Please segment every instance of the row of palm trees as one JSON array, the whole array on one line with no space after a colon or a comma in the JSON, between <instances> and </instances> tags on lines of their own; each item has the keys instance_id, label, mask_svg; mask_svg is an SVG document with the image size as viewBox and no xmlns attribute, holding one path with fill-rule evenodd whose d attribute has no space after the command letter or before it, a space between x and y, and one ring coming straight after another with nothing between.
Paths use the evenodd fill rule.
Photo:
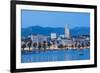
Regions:
<instances>
[{"instance_id":1,"label":"row of palm trees","mask_svg":"<svg viewBox=\"0 0 100 73\"><path fill-rule=\"evenodd\" d=\"M34 44L30 38L28 41L22 41L21 47L23 51L24 49L24 48L28 47L30 52L32 47L33 49L31 50L46 50L46 49L51 47L53 45L57 45L57 46L60 50L61 49L65 48L63 49L68 48L85 48L90 46L90 42L89 41L87 42L81 43L81 45L79 41L74 43L75 44L71 44L70 46L66 44L67 45L59 44L60 45L55 44L53 40L53 43L47 42L48 41L38 42L34 42Z\"/></svg>"},{"instance_id":2,"label":"row of palm trees","mask_svg":"<svg viewBox=\"0 0 100 73\"><path fill-rule=\"evenodd\" d=\"M58 45L58 48L80 48L78 49L82 48L85 48L90 46L90 43L89 42L85 43L83 43L79 44L77 41L76 43L69 45L64 45L62 44Z\"/></svg>"},{"instance_id":3,"label":"row of palm trees","mask_svg":"<svg viewBox=\"0 0 100 73\"><path fill-rule=\"evenodd\" d=\"M34 43L30 40L27 42L22 41L21 47L23 51L24 49L24 48L28 47L30 51L32 47L33 48L35 48L32 50L42 50L42 49L46 50L46 48L51 46L51 44L46 42L47 41L39 42L34 42Z\"/></svg>"}]
</instances>

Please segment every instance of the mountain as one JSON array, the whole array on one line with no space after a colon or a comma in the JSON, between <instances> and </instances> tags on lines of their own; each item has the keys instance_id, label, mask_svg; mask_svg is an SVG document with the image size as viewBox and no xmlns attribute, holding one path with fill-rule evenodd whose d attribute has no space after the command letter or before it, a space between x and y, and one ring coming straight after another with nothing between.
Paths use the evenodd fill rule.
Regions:
<instances>
[{"instance_id":1,"label":"mountain","mask_svg":"<svg viewBox=\"0 0 100 73\"><path fill-rule=\"evenodd\" d=\"M55 33L59 35L62 34L64 34L64 28L60 27L54 28L56 27L46 27L34 26L30 26L32 27L22 28L21 31L21 35L25 37L26 37L31 34L40 34L50 36L50 33ZM70 29L70 31L72 36L80 35L84 35L88 34L88 36L90 32L90 28L88 27L76 27L72 29Z\"/></svg>"},{"instance_id":2,"label":"mountain","mask_svg":"<svg viewBox=\"0 0 100 73\"><path fill-rule=\"evenodd\" d=\"M90 28L88 27L76 27L72 29L71 28L71 32L72 36L83 35L90 35Z\"/></svg>"}]
</instances>

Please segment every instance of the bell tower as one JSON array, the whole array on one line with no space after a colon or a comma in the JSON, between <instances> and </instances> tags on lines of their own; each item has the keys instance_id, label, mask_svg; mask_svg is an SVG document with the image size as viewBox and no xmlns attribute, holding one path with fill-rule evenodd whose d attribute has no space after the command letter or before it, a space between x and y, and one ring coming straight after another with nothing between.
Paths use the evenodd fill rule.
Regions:
<instances>
[{"instance_id":1,"label":"bell tower","mask_svg":"<svg viewBox=\"0 0 100 73\"><path fill-rule=\"evenodd\" d=\"M64 28L65 34L65 38L70 39L70 31L67 24L66 24Z\"/></svg>"}]
</instances>

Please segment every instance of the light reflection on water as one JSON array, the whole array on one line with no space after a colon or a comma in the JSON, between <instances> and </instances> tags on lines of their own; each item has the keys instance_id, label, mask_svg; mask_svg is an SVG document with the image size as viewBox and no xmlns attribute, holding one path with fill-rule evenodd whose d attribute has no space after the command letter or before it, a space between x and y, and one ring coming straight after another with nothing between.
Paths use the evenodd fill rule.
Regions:
<instances>
[{"instance_id":1,"label":"light reflection on water","mask_svg":"<svg viewBox=\"0 0 100 73\"><path fill-rule=\"evenodd\" d=\"M78 60L85 60L90 59L90 49L86 49L82 50L63 50L49 51L45 51L43 52L44 51L40 52L24 53L24 55L22 52L21 56L21 62L24 63L37 62L42 62L55 61L65 61Z\"/></svg>"}]
</instances>

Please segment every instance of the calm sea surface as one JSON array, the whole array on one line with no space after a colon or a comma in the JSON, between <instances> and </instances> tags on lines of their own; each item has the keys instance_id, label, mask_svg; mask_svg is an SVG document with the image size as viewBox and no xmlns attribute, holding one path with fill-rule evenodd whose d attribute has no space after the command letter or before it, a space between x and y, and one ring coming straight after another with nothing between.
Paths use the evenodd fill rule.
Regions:
<instances>
[{"instance_id":1,"label":"calm sea surface","mask_svg":"<svg viewBox=\"0 0 100 73\"><path fill-rule=\"evenodd\" d=\"M86 49L82 50L61 50L51 51L47 51L43 52L42 50L42 52L38 52L24 53L21 54L21 62L24 63L37 62L43 62L56 61L67 61L80 60L86 60L90 59L90 49Z\"/></svg>"}]
</instances>

